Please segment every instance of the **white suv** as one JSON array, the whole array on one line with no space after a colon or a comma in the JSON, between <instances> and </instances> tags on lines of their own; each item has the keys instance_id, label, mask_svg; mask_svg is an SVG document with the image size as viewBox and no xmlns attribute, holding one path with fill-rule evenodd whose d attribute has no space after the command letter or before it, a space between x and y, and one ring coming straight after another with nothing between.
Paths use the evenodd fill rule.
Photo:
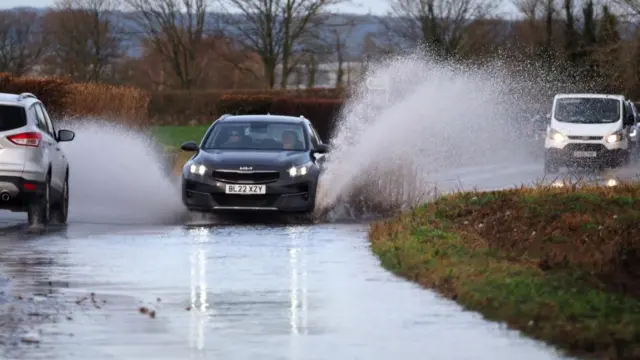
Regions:
<instances>
[{"instance_id":1,"label":"white suv","mask_svg":"<svg viewBox=\"0 0 640 360\"><path fill-rule=\"evenodd\" d=\"M42 102L35 95L28 93L16 94L0 93L0 209L28 213L29 225L48 224L52 218L61 223L66 223L68 214L69 184L69 162L59 143L73 140L75 136L74 132L67 130L56 130Z\"/></svg>"}]
</instances>

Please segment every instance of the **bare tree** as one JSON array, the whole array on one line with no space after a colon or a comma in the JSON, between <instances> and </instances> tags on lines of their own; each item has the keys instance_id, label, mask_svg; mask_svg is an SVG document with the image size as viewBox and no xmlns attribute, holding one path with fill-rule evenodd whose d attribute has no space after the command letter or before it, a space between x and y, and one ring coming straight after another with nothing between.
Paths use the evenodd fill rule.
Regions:
<instances>
[{"instance_id":1,"label":"bare tree","mask_svg":"<svg viewBox=\"0 0 640 360\"><path fill-rule=\"evenodd\" d=\"M0 72L6 72L18 76L24 75L33 69L41 60L47 49L47 45L41 31L42 19L36 12L25 10L4 10L0 12Z\"/></svg>"},{"instance_id":2,"label":"bare tree","mask_svg":"<svg viewBox=\"0 0 640 360\"><path fill-rule=\"evenodd\" d=\"M391 9L389 14L391 17L386 23L388 30L402 38L416 44L424 44L437 54L446 57L455 55L463 37L464 29L472 22L489 17L500 5L500 0L389 0Z\"/></svg>"},{"instance_id":3,"label":"bare tree","mask_svg":"<svg viewBox=\"0 0 640 360\"><path fill-rule=\"evenodd\" d=\"M227 24L232 30L236 39L249 50L258 54L263 61L265 79L269 88L273 88L276 83L276 70L279 63L282 69L281 73L280 86L286 88L288 77L295 65L295 56L296 48L304 34L308 32L313 23L319 23L315 19L320 16L323 10L330 6L345 2L345 0L225 0L227 17ZM239 10L240 14L235 14L234 10Z\"/></svg>"},{"instance_id":4,"label":"bare tree","mask_svg":"<svg viewBox=\"0 0 640 360\"><path fill-rule=\"evenodd\" d=\"M179 88L187 90L193 88L203 71L203 67L200 61L202 53L206 51L203 45L208 32L214 30L207 27L207 13L210 6L210 0L123 0L134 16L135 21L142 31L153 50L165 61L169 64L172 71L179 81Z\"/></svg>"},{"instance_id":5,"label":"bare tree","mask_svg":"<svg viewBox=\"0 0 640 360\"><path fill-rule=\"evenodd\" d=\"M332 25L329 40L329 48L335 55L335 59L337 63L336 76L336 88L343 87L344 83L345 70L344 67L348 55L347 48L347 40L351 35L356 26L356 22L355 19L347 18L344 21L337 24Z\"/></svg>"},{"instance_id":6,"label":"bare tree","mask_svg":"<svg viewBox=\"0 0 640 360\"><path fill-rule=\"evenodd\" d=\"M105 81L113 77L116 60L122 56L123 49L122 34L112 12L116 6L115 0L59 0L56 4L54 10L45 16L45 30L52 46L52 50L48 60L48 65L52 73L67 75L77 81L85 81L92 82Z\"/></svg>"}]
</instances>

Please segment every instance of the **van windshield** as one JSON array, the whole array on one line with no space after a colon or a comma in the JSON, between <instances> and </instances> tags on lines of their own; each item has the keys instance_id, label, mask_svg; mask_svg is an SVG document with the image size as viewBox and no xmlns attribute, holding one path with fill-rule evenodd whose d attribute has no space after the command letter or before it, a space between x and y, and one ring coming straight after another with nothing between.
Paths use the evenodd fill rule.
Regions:
<instances>
[{"instance_id":1,"label":"van windshield","mask_svg":"<svg viewBox=\"0 0 640 360\"><path fill-rule=\"evenodd\" d=\"M613 123L621 119L621 110L620 101L616 99L596 98L561 98L556 100L554 112L554 117L557 121L571 123L599 124L602 123Z\"/></svg>"}]
</instances>

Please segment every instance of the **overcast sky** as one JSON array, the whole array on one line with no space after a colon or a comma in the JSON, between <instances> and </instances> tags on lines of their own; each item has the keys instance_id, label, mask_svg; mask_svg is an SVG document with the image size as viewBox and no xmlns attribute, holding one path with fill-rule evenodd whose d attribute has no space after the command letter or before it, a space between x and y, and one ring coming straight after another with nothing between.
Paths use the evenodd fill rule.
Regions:
<instances>
[{"instance_id":1,"label":"overcast sky","mask_svg":"<svg viewBox=\"0 0 640 360\"><path fill-rule=\"evenodd\" d=\"M387 0L357 0L361 5L341 6L341 9L346 12L357 13L366 13L370 12L374 14L385 14L388 9ZM0 8L10 8L19 6L40 7L44 7L51 6L55 0L31 0L27 1L21 0L0 0ZM509 0L503 2L502 10L503 12L514 13L515 11Z\"/></svg>"}]
</instances>

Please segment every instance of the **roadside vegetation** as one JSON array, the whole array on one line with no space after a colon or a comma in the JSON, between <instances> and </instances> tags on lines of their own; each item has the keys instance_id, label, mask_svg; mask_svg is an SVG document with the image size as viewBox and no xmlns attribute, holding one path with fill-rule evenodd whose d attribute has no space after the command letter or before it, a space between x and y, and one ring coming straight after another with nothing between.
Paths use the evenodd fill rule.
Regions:
<instances>
[{"instance_id":1,"label":"roadside vegetation","mask_svg":"<svg viewBox=\"0 0 640 360\"><path fill-rule=\"evenodd\" d=\"M522 188L491 192L463 192L447 195L393 218L372 223L369 234L373 250L388 270L430 288L472 310L482 313L486 318L502 322L533 337L550 343L572 354L611 359L640 359L640 184L621 184L615 187L583 186Z\"/></svg>"},{"instance_id":2,"label":"roadside vegetation","mask_svg":"<svg viewBox=\"0 0 640 360\"><path fill-rule=\"evenodd\" d=\"M152 129L152 136L169 150L179 150L182 143L189 141L194 141L199 142L206 131L209 125L197 126L199 125L189 126L172 126L168 125L166 126L154 126Z\"/></svg>"}]
</instances>

